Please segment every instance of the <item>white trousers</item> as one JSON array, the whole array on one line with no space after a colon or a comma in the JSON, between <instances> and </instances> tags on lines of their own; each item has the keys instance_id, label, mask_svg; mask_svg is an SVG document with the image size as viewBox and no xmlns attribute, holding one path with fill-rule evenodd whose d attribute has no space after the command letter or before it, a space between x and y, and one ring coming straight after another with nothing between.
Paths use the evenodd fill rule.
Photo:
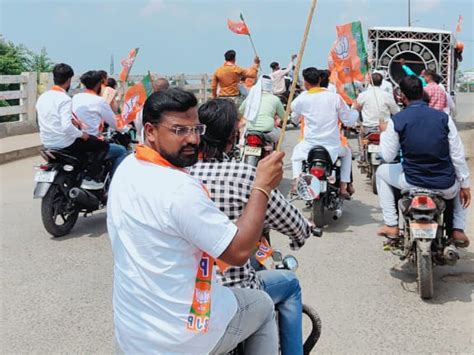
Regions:
<instances>
[{"instance_id":1,"label":"white trousers","mask_svg":"<svg viewBox=\"0 0 474 355\"><path fill-rule=\"evenodd\" d=\"M406 181L402 166L401 164L383 164L378 167L376 174L376 180L379 200L382 211L385 224L389 226L398 226L398 217L397 208L395 205L395 200L394 193L392 188L403 189L415 187ZM459 182L456 181L454 185L447 189L441 190L435 190L442 194L443 198L448 199L454 199L453 224L453 228L465 230L466 211L461 204L459 192L460 188Z\"/></svg>"},{"instance_id":2,"label":"white trousers","mask_svg":"<svg viewBox=\"0 0 474 355\"><path fill-rule=\"evenodd\" d=\"M315 146L307 143L303 140L294 147L293 153L291 158L292 164L293 178L298 178L302 173L302 162L307 159L308 154L310 150ZM352 154L352 152L349 147L343 147L341 146L338 151L338 155L341 159L341 181L347 183L351 181Z\"/></svg>"}]
</instances>

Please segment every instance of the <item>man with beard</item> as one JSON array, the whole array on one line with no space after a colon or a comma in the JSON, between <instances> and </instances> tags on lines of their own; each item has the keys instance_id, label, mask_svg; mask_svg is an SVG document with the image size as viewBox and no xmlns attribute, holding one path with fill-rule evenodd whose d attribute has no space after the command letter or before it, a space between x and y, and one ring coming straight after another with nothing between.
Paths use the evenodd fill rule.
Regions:
<instances>
[{"instance_id":1,"label":"man with beard","mask_svg":"<svg viewBox=\"0 0 474 355\"><path fill-rule=\"evenodd\" d=\"M146 100L143 111L145 144L137 146L136 153L127 157L117 170L110 187L107 216L108 229L114 256L114 292L113 299L116 342L119 353L191 353L196 354L227 353L245 339L245 354L278 354L278 339L272 300L263 291L226 288L216 283L213 267L216 260L232 265L245 265L261 235L270 193L282 179L284 153L276 152L260 162L249 199L241 217L234 225L213 203L205 187L184 170L197 162L200 139L207 127L199 122L197 111L197 99L192 93L176 88L155 92Z\"/></svg>"},{"instance_id":2,"label":"man with beard","mask_svg":"<svg viewBox=\"0 0 474 355\"><path fill-rule=\"evenodd\" d=\"M53 72L54 86L39 97L36 104L41 141L45 148L56 149L61 149L67 151L73 155L78 156L88 152L93 152L98 156L105 156L108 149L108 144L85 132L81 131L81 124L72 116L72 101L70 97L67 93L71 85L71 80L74 74L73 70L68 64L60 63L53 68ZM100 165L96 162L89 167L89 173L93 179L100 171ZM98 184L96 181L90 180L90 184Z\"/></svg>"}]
</instances>

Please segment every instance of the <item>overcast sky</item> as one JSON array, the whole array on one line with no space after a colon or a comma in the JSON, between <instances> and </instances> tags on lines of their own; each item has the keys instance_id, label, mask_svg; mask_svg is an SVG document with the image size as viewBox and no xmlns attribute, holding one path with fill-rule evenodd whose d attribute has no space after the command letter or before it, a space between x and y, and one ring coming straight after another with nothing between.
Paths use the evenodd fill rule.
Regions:
<instances>
[{"instance_id":1,"label":"overcast sky","mask_svg":"<svg viewBox=\"0 0 474 355\"><path fill-rule=\"evenodd\" d=\"M233 0L90 0L0 0L1 10L0 32L10 41L23 44L36 52L45 47L53 61L70 63L78 74L92 68L109 70L111 53L115 59L115 73L120 70L120 59L124 58L132 47L140 47L140 52L131 74L143 74L148 70L165 74L186 73L191 74L210 73L223 62L223 53L229 49L236 49L238 65L247 66L252 62L253 54L248 38L230 33L225 22L229 18L237 21L241 10L246 18L265 71L271 61L277 61L286 66L291 54L297 53L304 30L311 0ZM335 25L361 20L365 36L370 26L407 26L407 0L319 0L304 58L303 66L327 67L327 54L335 38ZM460 69L474 68L473 0L412 0L412 21L414 26L444 29L454 32L459 14L463 15L464 19L460 39L465 43L464 60Z\"/></svg>"}]
</instances>

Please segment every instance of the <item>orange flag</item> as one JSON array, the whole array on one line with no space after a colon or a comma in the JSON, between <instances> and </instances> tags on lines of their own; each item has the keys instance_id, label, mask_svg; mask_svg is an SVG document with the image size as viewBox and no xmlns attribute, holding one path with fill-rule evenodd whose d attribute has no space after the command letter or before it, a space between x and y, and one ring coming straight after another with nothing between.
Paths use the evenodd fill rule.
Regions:
<instances>
[{"instance_id":1,"label":"orange flag","mask_svg":"<svg viewBox=\"0 0 474 355\"><path fill-rule=\"evenodd\" d=\"M459 15L458 21L457 23L456 32L459 34L461 31L461 27L463 19L462 15Z\"/></svg>"},{"instance_id":2,"label":"orange flag","mask_svg":"<svg viewBox=\"0 0 474 355\"><path fill-rule=\"evenodd\" d=\"M250 35L250 32L245 22L244 22L242 14L240 14L240 19L241 17L242 22L235 22L228 19L227 24L228 24L228 28L233 32L237 34L244 35Z\"/></svg>"},{"instance_id":3,"label":"orange flag","mask_svg":"<svg viewBox=\"0 0 474 355\"><path fill-rule=\"evenodd\" d=\"M119 80L125 82L127 79L132 66L133 66L135 60L138 53L139 48L133 48L129 53L128 58L124 59L121 61L122 67L122 69L119 76Z\"/></svg>"}]
</instances>

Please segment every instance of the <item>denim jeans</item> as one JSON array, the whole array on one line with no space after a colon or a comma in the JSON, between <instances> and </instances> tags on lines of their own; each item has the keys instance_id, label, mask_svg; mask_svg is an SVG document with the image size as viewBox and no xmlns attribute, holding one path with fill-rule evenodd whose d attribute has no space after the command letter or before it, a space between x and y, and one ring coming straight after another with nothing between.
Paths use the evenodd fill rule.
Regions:
<instances>
[{"instance_id":1,"label":"denim jeans","mask_svg":"<svg viewBox=\"0 0 474 355\"><path fill-rule=\"evenodd\" d=\"M265 270L263 271L258 271L257 274L263 285L264 291L269 294L273 301L278 312L278 316L280 343L281 351L282 355L303 355L302 325L302 301L300 285L295 273L287 270Z\"/></svg>"},{"instance_id":2,"label":"denim jeans","mask_svg":"<svg viewBox=\"0 0 474 355\"><path fill-rule=\"evenodd\" d=\"M127 151L125 147L121 145L112 143L110 143L108 152L105 159L108 160L113 160L112 174L113 174L119 165L127 155Z\"/></svg>"},{"instance_id":3,"label":"denim jeans","mask_svg":"<svg viewBox=\"0 0 474 355\"><path fill-rule=\"evenodd\" d=\"M248 289L230 288L233 292L237 300L238 304L237 312L227 327L225 333L211 352L211 354L225 354L237 347L237 345L245 340L244 349L244 354L252 355L257 354L274 355L278 354L278 334L275 319L274 305L267 293L259 290Z\"/></svg>"}]
</instances>

